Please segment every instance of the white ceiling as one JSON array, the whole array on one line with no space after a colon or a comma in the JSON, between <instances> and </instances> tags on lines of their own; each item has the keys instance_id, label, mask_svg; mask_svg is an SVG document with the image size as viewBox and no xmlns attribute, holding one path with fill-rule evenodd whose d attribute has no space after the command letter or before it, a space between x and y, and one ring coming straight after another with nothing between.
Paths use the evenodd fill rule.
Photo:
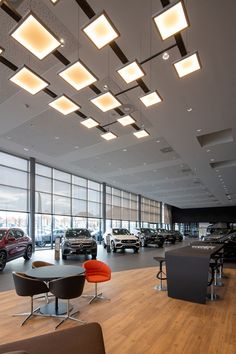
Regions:
<instances>
[{"instance_id":1,"label":"white ceiling","mask_svg":"<svg viewBox=\"0 0 236 354\"><path fill-rule=\"evenodd\" d=\"M159 200L181 208L210 207L236 205L236 118L235 92L236 80L235 64L236 60L235 41L235 26L236 2L232 0L225 2L218 0L185 0L191 27L181 33L188 52L198 50L202 64L202 70L182 79L178 79L171 63L181 57L177 47L169 51L170 57L166 62L160 56L142 65L147 74L143 80L151 90L157 89L163 98L163 102L148 109L141 105L138 98L144 94L140 87L119 96L122 103L128 105L139 127L143 125L150 133L150 137L138 140L132 133L136 130L131 127L123 127L118 123L111 125L110 130L118 135L118 140L107 142L102 140L99 129L88 130L80 124L82 118L75 114L65 117L48 106L52 99L43 92L33 96L19 89L7 79L14 73L0 62L0 149L25 156L31 156L40 161L71 172L100 181ZM80 57L100 80L95 85L102 91L105 83L115 94L135 84L126 85L114 71L122 65L109 46L98 51L79 29L89 20L74 0L61 0L54 7L49 0L39 1L15 1L10 1L22 16L31 8L48 26L57 35L65 40L65 46L58 50L71 61ZM152 22L151 16L162 8L160 0L128 0L124 1L106 0L89 0L88 2L97 14L104 8L122 35L116 41L129 60L136 58L141 61L175 43L174 38L162 42ZM35 58L9 36L9 32L17 24L0 8L0 46L5 48L4 57L19 67L24 63L50 82L50 89L58 95L64 93L80 104L83 113L96 119L103 125L113 122L119 117L116 112L102 113L87 100L96 95L89 87L77 93L56 74L65 67L52 54L41 62ZM233 141L202 148L196 137L226 129L232 129ZM232 160L228 167L213 168L210 163ZM173 151L168 153L160 152L165 147L172 147ZM228 200L224 187L224 183L232 199ZM186 111L191 106L192 112Z\"/></svg>"}]
</instances>

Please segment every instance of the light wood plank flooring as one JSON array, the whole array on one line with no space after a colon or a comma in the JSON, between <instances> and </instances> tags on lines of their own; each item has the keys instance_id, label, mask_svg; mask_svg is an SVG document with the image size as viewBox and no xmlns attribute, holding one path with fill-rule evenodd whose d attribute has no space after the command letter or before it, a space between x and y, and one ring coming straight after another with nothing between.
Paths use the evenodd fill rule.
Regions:
<instances>
[{"instance_id":1,"label":"light wood plank flooring","mask_svg":"<svg viewBox=\"0 0 236 354\"><path fill-rule=\"evenodd\" d=\"M80 309L80 318L88 322L96 321L102 324L107 354L214 354L236 354L236 269L226 269L225 273L229 278L224 280L225 286L217 290L222 299L202 305L169 298L166 292L156 292L153 287L159 282L155 277L157 270L156 266L142 269L131 270L114 273L111 282L100 284L99 289L112 300L108 302L97 302L89 305L86 298L82 298L73 300L74 307ZM11 314L29 310L29 299L17 296L13 290L0 293L0 344L53 331L59 319L53 318L43 318L39 317L31 319L25 326L20 327L22 317L12 317ZM86 284L84 293L91 293L94 287L90 284ZM74 322L67 321L61 328L78 325ZM43 300L36 300L35 305L43 304Z\"/></svg>"}]
</instances>

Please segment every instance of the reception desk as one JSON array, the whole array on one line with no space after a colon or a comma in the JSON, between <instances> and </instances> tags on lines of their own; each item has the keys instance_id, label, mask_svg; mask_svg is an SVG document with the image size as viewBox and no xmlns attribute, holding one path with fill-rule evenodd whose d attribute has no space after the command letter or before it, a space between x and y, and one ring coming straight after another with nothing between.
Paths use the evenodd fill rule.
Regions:
<instances>
[{"instance_id":1,"label":"reception desk","mask_svg":"<svg viewBox=\"0 0 236 354\"><path fill-rule=\"evenodd\" d=\"M166 261L167 278L168 296L171 297L198 303L205 304L206 300L208 281L208 275L210 259L223 248L223 245L191 245L188 246L169 251L165 253Z\"/></svg>"}]
</instances>

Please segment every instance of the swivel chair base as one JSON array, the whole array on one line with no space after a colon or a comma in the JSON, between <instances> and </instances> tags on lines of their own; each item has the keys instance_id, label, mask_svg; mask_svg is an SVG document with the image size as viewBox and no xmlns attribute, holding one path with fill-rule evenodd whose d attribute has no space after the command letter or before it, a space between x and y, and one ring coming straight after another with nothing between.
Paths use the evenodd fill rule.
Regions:
<instances>
[{"instance_id":1,"label":"swivel chair base","mask_svg":"<svg viewBox=\"0 0 236 354\"><path fill-rule=\"evenodd\" d=\"M167 286L163 286L161 283L160 285L157 285L153 288L157 291L167 291Z\"/></svg>"}]
</instances>

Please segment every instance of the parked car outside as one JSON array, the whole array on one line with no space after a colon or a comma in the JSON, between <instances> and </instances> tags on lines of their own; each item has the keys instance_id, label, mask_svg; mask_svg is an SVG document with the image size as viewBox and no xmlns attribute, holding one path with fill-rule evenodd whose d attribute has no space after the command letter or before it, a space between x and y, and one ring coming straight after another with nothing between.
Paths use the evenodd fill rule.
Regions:
<instances>
[{"instance_id":1,"label":"parked car outside","mask_svg":"<svg viewBox=\"0 0 236 354\"><path fill-rule=\"evenodd\" d=\"M175 244L176 240L176 236L174 235L172 231L167 230L163 229L157 229L157 234L163 236L165 241L163 242L168 243Z\"/></svg>"},{"instance_id":2,"label":"parked car outside","mask_svg":"<svg viewBox=\"0 0 236 354\"><path fill-rule=\"evenodd\" d=\"M22 229L18 228L0 228L0 272L5 268L6 263L12 260L23 256L25 260L30 260L32 253L32 242L31 238L27 235L25 233Z\"/></svg>"},{"instance_id":3,"label":"parked car outside","mask_svg":"<svg viewBox=\"0 0 236 354\"><path fill-rule=\"evenodd\" d=\"M58 236L59 237L61 241L65 233L65 229L54 229L52 235L50 231L48 234L43 234L36 237L36 245L38 245L40 247L44 247L47 243L51 243L51 239L53 239L53 244Z\"/></svg>"},{"instance_id":4,"label":"parked car outside","mask_svg":"<svg viewBox=\"0 0 236 354\"><path fill-rule=\"evenodd\" d=\"M65 234L62 240L61 249L62 247L62 259L66 260L69 255L76 254L92 255L92 259L96 259L97 255L97 244L93 237L91 235L88 229L84 228L70 228L65 231Z\"/></svg>"},{"instance_id":5,"label":"parked car outside","mask_svg":"<svg viewBox=\"0 0 236 354\"><path fill-rule=\"evenodd\" d=\"M145 247L151 244L157 245L159 247L163 247L164 242L165 240L163 236L162 235L158 235L155 229L149 228L137 228L133 230L133 232L139 239L140 243L142 247Z\"/></svg>"},{"instance_id":6,"label":"parked car outside","mask_svg":"<svg viewBox=\"0 0 236 354\"><path fill-rule=\"evenodd\" d=\"M111 248L114 253L118 250L133 249L136 254L139 250L140 245L138 237L130 233L128 229L124 228L111 228L104 233L103 238L103 244L105 249L107 246L106 242L106 237L109 236L110 238L110 242Z\"/></svg>"}]
</instances>

